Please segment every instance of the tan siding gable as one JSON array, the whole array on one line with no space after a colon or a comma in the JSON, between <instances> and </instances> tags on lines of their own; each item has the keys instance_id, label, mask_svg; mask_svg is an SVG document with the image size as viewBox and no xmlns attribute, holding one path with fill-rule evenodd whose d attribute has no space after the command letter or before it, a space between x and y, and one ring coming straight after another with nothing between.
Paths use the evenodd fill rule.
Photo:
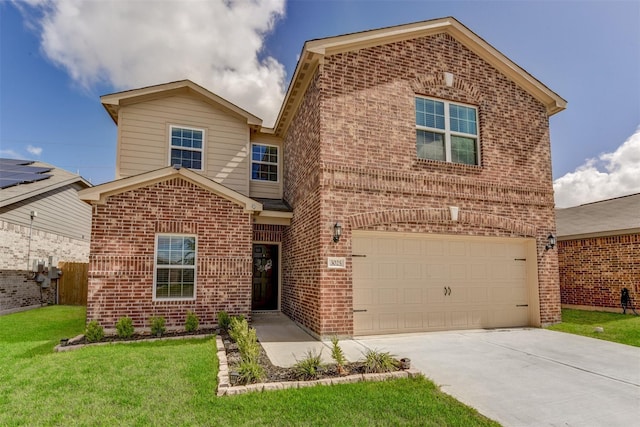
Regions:
<instances>
[{"instance_id":1,"label":"tan siding gable","mask_svg":"<svg viewBox=\"0 0 640 427\"><path fill-rule=\"evenodd\" d=\"M79 199L77 192L81 187L69 185L8 206L0 209L0 219L8 222L29 227L31 211L37 211L37 216L33 222L33 230L41 230L68 237L89 241L91 229L91 207Z\"/></svg>"},{"instance_id":2,"label":"tan siding gable","mask_svg":"<svg viewBox=\"0 0 640 427\"><path fill-rule=\"evenodd\" d=\"M171 125L182 126L204 129L206 141L203 160L203 174L232 189L246 195L249 195L249 128L245 120L197 99L186 95L180 95L122 106L119 117L118 170L116 176L122 178L162 168L169 165L169 134Z\"/></svg>"}]
</instances>

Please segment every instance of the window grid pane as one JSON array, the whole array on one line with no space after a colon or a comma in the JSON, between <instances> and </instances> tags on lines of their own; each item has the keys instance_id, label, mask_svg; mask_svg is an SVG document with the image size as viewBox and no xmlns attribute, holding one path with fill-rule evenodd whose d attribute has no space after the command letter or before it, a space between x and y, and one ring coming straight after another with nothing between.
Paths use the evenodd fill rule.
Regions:
<instances>
[{"instance_id":1,"label":"window grid pane","mask_svg":"<svg viewBox=\"0 0 640 427\"><path fill-rule=\"evenodd\" d=\"M196 242L195 237L189 236L158 236L157 240L156 269L156 287L155 292L156 298L190 298L194 297L195 282L195 258Z\"/></svg>"},{"instance_id":2,"label":"window grid pane","mask_svg":"<svg viewBox=\"0 0 640 427\"><path fill-rule=\"evenodd\" d=\"M443 161L446 160L444 139L444 135L429 131L417 130L417 152L418 158Z\"/></svg>"},{"instance_id":3,"label":"window grid pane","mask_svg":"<svg viewBox=\"0 0 640 427\"><path fill-rule=\"evenodd\" d=\"M451 152L452 162L473 165L477 164L477 158L476 141L471 138L456 136L451 136Z\"/></svg>"},{"instance_id":4,"label":"window grid pane","mask_svg":"<svg viewBox=\"0 0 640 427\"><path fill-rule=\"evenodd\" d=\"M432 100L421 98L416 98L416 123L420 126L445 130L445 126L444 103Z\"/></svg>"},{"instance_id":5,"label":"window grid pane","mask_svg":"<svg viewBox=\"0 0 640 427\"><path fill-rule=\"evenodd\" d=\"M177 164L187 168L202 170L202 152L204 132L201 130L176 127L171 127L171 157L170 164L175 165Z\"/></svg>"},{"instance_id":6,"label":"window grid pane","mask_svg":"<svg viewBox=\"0 0 640 427\"><path fill-rule=\"evenodd\" d=\"M252 144L252 154L251 177L254 180L277 182L278 180L278 147L259 144Z\"/></svg>"},{"instance_id":7,"label":"window grid pane","mask_svg":"<svg viewBox=\"0 0 640 427\"><path fill-rule=\"evenodd\" d=\"M479 155L477 113L476 108L443 101L435 100L416 96L415 100L416 114L416 138L417 158L426 159L473 165L479 165Z\"/></svg>"}]
</instances>

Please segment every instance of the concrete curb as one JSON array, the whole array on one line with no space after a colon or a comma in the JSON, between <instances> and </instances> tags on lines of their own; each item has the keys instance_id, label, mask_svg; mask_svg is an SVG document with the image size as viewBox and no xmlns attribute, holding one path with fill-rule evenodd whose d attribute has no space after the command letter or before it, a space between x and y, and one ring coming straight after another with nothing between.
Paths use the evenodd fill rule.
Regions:
<instances>
[{"instance_id":1,"label":"concrete curb","mask_svg":"<svg viewBox=\"0 0 640 427\"><path fill-rule=\"evenodd\" d=\"M216 344L218 349L217 356L219 360L218 385L216 392L218 396L228 396L237 395L254 392L262 392L276 390L292 389L319 386L328 386L340 384L353 383L365 381L384 381L389 379L404 378L409 378L422 375L419 370L412 369L387 373L356 374L340 377L328 378L312 381L293 381L251 384L244 386L232 386L229 377L229 368L224 344L219 334L216 338Z\"/></svg>"}]
</instances>

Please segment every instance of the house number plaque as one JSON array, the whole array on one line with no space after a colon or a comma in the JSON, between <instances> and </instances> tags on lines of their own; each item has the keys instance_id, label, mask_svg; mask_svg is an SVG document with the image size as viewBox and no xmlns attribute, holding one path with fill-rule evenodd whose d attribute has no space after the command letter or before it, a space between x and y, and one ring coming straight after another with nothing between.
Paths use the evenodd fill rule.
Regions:
<instances>
[{"instance_id":1,"label":"house number plaque","mask_svg":"<svg viewBox=\"0 0 640 427\"><path fill-rule=\"evenodd\" d=\"M346 258L344 257L328 257L328 268L331 269L345 269L346 267Z\"/></svg>"}]
</instances>

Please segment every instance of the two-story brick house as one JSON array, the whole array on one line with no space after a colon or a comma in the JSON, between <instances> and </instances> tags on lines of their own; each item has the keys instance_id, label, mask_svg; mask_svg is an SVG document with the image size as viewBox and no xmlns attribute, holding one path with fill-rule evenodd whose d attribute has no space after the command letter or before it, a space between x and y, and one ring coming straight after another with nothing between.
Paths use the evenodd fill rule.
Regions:
<instances>
[{"instance_id":1,"label":"two-story brick house","mask_svg":"<svg viewBox=\"0 0 640 427\"><path fill-rule=\"evenodd\" d=\"M108 327L125 314L143 327L151 315L165 315L170 325L179 326L187 309L194 309L206 324L213 324L219 309L248 316L255 310L280 310L316 335L355 335L433 330L538 325L560 321L560 298L556 251L546 249L548 235L555 232L548 117L564 109L567 102L453 18L445 18L306 42L274 128L263 128L260 119L191 82L182 81L103 96L101 101L118 126L117 180L83 191L82 198L94 205L88 315Z\"/></svg>"}]
</instances>

